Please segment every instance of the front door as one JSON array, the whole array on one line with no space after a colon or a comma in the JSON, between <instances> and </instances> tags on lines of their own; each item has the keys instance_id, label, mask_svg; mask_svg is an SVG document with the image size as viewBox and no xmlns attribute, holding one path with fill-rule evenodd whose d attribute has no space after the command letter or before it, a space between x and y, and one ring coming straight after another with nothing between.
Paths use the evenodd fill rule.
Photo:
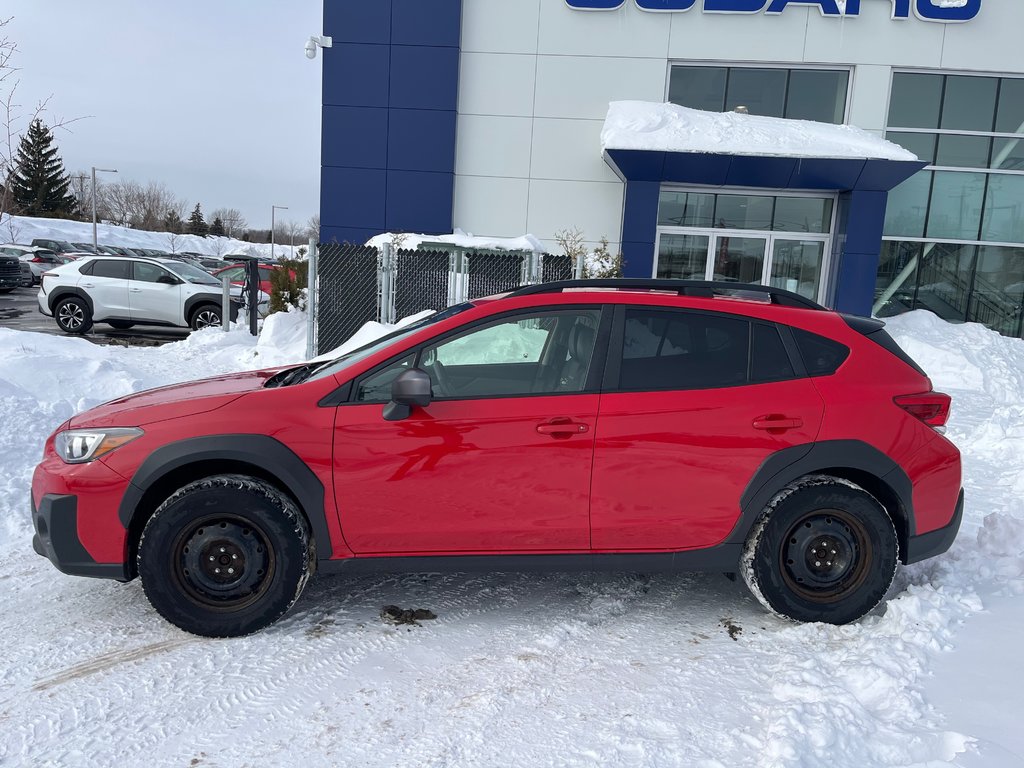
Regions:
<instances>
[{"instance_id":1,"label":"front door","mask_svg":"<svg viewBox=\"0 0 1024 768\"><path fill-rule=\"evenodd\" d=\"M508 315L426 345L355 380L350 403L337 407L334 443L334 491L346 541L356 554L396 554L524 552L587 550L590 545L589 505L592 462L598 408L596 350L601 310L587 308L538 310ZM382 414L393 379L413 366L426 370L433 382L433 401L401 421L386 421Z\"/></svg>"},{"instance_id":2,"label":"front door","mask_svg":"<svg viewBox=\"0 0 1024 768\"><path fill-rule=\"evenodd\" d=\"M129 285L129 300L132 320L138 322L157 322L181 325L185 323L181 293L181 282L167 270L160 266L145 262L133 262L133 273Z\"/></svg>"}]
</instances>

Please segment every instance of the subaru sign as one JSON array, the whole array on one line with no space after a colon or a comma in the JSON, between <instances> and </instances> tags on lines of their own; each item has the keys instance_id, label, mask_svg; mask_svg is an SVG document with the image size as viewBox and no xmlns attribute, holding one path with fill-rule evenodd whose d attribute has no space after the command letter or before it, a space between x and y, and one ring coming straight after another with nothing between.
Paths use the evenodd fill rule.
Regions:
<instances>
[{"instance_id":1,"label":"subaru sign","mask_svg":"<svg viewBox=\"0 0 1024 768\"><path fill-rule=\"evenodd\" d=\"M642 10L652 12L685 12L697 7L700 1L704 13L739 14L763 13L767 15L779 15L790 5L815 6L824 17L856 17L860 15L862 0L775 0L698 0L634 0L636 6ZM891 2L893 19L908 19L912 14L925 21L948 23L966 22L977 17L981 9L982 0L961 0L956 4L957 0L866 0L870 2ZM578 10L602 11L620 9L627 0L565 0L569 7Z\"/></svg>"}]
</instances>

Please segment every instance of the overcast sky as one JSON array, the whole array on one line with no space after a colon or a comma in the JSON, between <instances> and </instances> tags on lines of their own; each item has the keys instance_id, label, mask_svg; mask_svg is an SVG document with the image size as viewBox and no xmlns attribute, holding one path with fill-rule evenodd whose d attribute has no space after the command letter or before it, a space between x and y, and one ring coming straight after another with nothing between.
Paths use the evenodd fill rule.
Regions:
<instances>
[{"instance_id":1,"label":"overcast sky","mask_svg":"<svg viewBox=\"0 0 1024 768\"><path fill-rule=\"evenodd\" d=\"M50 117L82 118L57 135L58 146L70 173L96 166L117 169L123 178L161 181L192 205L200 201L206 214L219 207L240 208L252 227L269 227L271 204L290 207L276 215L303 223L319 209L321 59L309 61L302 50L309 35L322 32L322 0L178 0L169 3L146 0L1 0L0 17L14 16L6 31L20 48L15 63L20 69L19 102L28 108L48 96Z\"/></svg>"}]
</instances>

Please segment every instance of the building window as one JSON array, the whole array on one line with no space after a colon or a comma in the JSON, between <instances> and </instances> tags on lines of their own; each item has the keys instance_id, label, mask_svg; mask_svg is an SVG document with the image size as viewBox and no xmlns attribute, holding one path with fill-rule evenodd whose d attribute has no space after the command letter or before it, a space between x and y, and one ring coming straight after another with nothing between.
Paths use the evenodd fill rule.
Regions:
<instances>
[{"instance_id":1,"label":"building window","mask_svg":"<svg viewBox=\"0 0 1024 768\"><path fill-rule=\"evenodd\" d=\"M713 112L731 111L744 105L752 114L839 124L844 122L849 81L849 71L840 70L695 66L678 65L671 68L668 101L683 106Z\"/></svg>"},{"instance_id":2,"label":"building window","mask_svg":"<svg viewBox=\"0 0 1024 768\"><path fill-rule=\"evenodd\" d=\"M947 320L980 322L1008 335L1020 335L1024 284L1024 78L901 72L893 74L887 137L918 155L929 167L890 192L885 225L885 240L876 289L875 313L883 317L916 308L929 309Z\"/></svg>"}]
</instances>

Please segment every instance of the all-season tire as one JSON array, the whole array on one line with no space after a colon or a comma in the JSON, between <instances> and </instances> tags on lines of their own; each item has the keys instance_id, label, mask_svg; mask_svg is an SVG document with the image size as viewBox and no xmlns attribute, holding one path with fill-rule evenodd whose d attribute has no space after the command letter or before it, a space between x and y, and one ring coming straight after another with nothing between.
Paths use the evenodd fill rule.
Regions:
<instances>
[{"instance_id":1,"label":"all-season tire","mask_svg":"<svg viewBox=\"0 0 1024 768\"><path fill-rule=\"evenodd\" d=\"M220 326L222 322L221 312L221 308L213 304L204 304L194 309L189 319L189 325L192 330L199 330L206 327L216 326Z\"/></svg>"},{"instance_id":2,"label":"all-season tire","mask_svg":"<svg viewBox=\"0 0 1024 768\"><path fill-rule=\"evenodd\" d=\"M126 321L116 320L108 321L109 325L115 329L120 330L127 330L133 327L134 323Z\"/></svg>"},{"instance_id":3,"label":"all-season tire","mask_svg":"<svg viewBox=\"0 0 1024 768\"><path fill-rule=\"evenodd\" d=\"M59 301L54 309L54 317L59 327L65 332L71 334L85 334L92 328L93 324L91 311L85 300L76 296L72 296Z\"/></svg>"},{"instance_id":4,"label":"all-season tire","mask_svg":"<svg viewBox=\"0 0 1024 768\"><path fill-rule=\"evenodd\" d=\"M845 624L861 618L879 604L893 581L898 559L898 538L891 519L875 498L857 486L830 476L810 476L789 486L776 496L754 526L748 538L741 564L741 571L750 590L767 609L795 621Z\"/></svg>"},{"instance_id":5,"label":"all-season tire","mask_svg":"<svg viewBox=\"0 0 1024 768\"><path fill-rule=\"evenodd\" d=\"M292 499L265 481L241 475L217 475L185 485L162 503L144 527L138 549L137 564L144 592L158 613L171 623L190 633L211 637L238 637L263 629L284 615L299 597L315 568L315 546L306 520Z\"/></svg>"}]
</instances>

